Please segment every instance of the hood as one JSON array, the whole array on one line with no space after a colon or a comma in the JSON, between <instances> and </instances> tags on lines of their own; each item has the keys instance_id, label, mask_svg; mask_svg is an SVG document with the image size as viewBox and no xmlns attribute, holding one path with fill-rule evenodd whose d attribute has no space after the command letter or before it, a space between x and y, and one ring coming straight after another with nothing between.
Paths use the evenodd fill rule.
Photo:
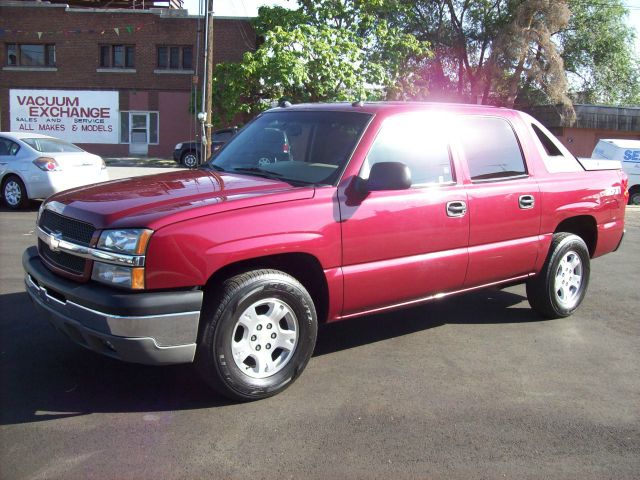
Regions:
<instances>
[{"instance_id":1,"label":"hood","mask_svg":"<svg viewBox=\"0 0 640 480\"><path fill-rule=\"evenodd\" d=\"M311 198L314 194L313 187L295 187L285 182L252 176L216 172L205 170L181 170L172 172L122 179L68 190L52 196L46 202L47 208L66 216L93 224L97 228L149 228L156 230L166 225L195 217L241 208Z\"/></svg>"}]
</instances>

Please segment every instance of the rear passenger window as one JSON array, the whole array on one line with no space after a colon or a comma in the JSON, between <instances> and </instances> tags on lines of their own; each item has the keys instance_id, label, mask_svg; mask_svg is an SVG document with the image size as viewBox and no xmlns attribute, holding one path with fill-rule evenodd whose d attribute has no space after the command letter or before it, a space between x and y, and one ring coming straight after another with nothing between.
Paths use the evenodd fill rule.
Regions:
<instances>
[{"instance_id":1,"label":"rear passenger window","mask_svg":"<svg viewBox=\"0 0 640 480\"><path fill-rule=\"evenodd\" d=\"M475 181L497 180L526 175L526 168L520 147L512 128L506 120L494 117L467 117L461 120L460 143L470 171L471 179Z\"/></svg>"},{"instance_id":2,"label":"rear passenger window","mask_svg":"<svg viewBox=\"0 0 640 480\"><path fill-rule=\"evenodd\" d=\"M539 127L532 123L531 126L543 147L547 155L552 156L564 156L559 149L554 143Z\"/></svg>"},{"instance_id":3,"label":"rear passenger window","mask_svg":"<svg viewBox=\"0 0 640 480\"><path fill-rule=\"evenodd\" d=\"M406 114L393 117L385 121L368 154L360 174L361 178L368 178L370 167L376 163L383 162L401 162L407 165L411 171L412 185L421 185L451 183L455 180L452 171L449 147L447 139L442 133L441 129L434 129L435 121L422 115L412 114Z\"/></svg>"}]
</instances>

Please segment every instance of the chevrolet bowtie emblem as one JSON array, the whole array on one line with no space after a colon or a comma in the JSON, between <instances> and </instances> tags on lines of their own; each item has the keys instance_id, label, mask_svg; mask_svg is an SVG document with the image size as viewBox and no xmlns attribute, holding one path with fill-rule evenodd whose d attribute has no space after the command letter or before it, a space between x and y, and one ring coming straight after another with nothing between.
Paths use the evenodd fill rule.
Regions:
<instances>
[{"instance_id":1,"label":"chevrolet bowtie emblem","mask_svg":"<svg viewBox=\"0 0 640 480\"><path fill-rule=\"evenodd\" d=\"M62 236L62 232L54 232L49 238L49 245L50 249L54 252L58 252L59 251L60 241Z\"/></svg>"}]
</instances>

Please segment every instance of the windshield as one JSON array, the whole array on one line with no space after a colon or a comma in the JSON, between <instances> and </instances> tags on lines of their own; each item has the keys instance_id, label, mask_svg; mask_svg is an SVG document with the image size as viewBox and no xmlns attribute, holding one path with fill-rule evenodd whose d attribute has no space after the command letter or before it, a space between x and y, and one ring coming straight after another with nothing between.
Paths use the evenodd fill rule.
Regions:
<instances>
[{"instance_id":1,"label":"windshield","mask_svg":"<svg viewBox=\"0 0 640 480\"><path fill-rule=\"evenodd\" d=\"M267 112L256 119L230 140L228 144L214 156L208 166L217 170L252 174L294 182L310 184L331 184L335 182L345 166L371 116L360 112L309 111Z\"/></svg>"},{"instance_id":2,"label":"windshield","mask_svg":"<svg viewBox=\"0 0 640 480\"><path fill-rule=\"evenodd\" d=\"M23 138L22 141L39 152L53 153L66 152L83 152L82 149L72 144L59 139L49 138Z\"/></svg>"}]
</instances>

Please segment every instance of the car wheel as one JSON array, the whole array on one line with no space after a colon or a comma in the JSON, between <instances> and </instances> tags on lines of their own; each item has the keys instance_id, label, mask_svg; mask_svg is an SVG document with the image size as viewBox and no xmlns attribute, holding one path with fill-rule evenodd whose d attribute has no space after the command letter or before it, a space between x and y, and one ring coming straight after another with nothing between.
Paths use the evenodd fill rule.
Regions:
<instances>
[{"instance_id":1,"label":"car wheel","mask_svg":"<svg viewBox=\"0 0 640 480\"><path fill-rule=\"evenodd\" d=\"M211 296L203 309L203 327L200 337L196 362L198 369L205 380L218 392L231 399L245 401L261 399L277 394L293 383L306 367L315 346L317 331L317 318L313 300L305 288L296 279L285 273L274 270L255 270L235 276L225 281L217 295Z\"/></svg>"},{"instance_id":2,"label":"car wheel","mask_svg":"<svg viewBox=\"0 0 640 480\"><path fill-rule=\"evenodd\" d=\"M556 233L553 237L548 256L540 273L528 281L526 285L527 298L533 309L546 318L552 319L569 316L579 307L585 295L588 285L590 273L590 258L588 248L584 241L578 236L568 233Z\"/></svg>"},{"instance_id":3,"label":"car wheel","mask_svg":"<svg viewBox=\"0 0 640 480\"><path fill-rule=\"evenodd\" d=\"M629 205L640 205L640 190L636 190L630 194L629 201Z\"/></svg>"},{"instance_id":4,"label":"car wheel","mask_svg":"<svg viewBox=\"0 0 640 480\"><path fill-rule=\"evenodd\" d=\"M20 209L25 207L28 203L28 198L26 189L21 179L14 175L10 175L2 182L2 197L5 204L12 209Z\"/></svg>"},{"instance_id":5,"label":"car wheel","mask_svg":"<svg viewBox=\"0 0 640 480\"><path fill-rule=\"evenodd\" d=\"M187 151L189 152L184 153L182 157L181 162L185 167L190 168L196 168L198 165L198 156L196 152L192 151Z\"/></svg>"}]
</instances>

